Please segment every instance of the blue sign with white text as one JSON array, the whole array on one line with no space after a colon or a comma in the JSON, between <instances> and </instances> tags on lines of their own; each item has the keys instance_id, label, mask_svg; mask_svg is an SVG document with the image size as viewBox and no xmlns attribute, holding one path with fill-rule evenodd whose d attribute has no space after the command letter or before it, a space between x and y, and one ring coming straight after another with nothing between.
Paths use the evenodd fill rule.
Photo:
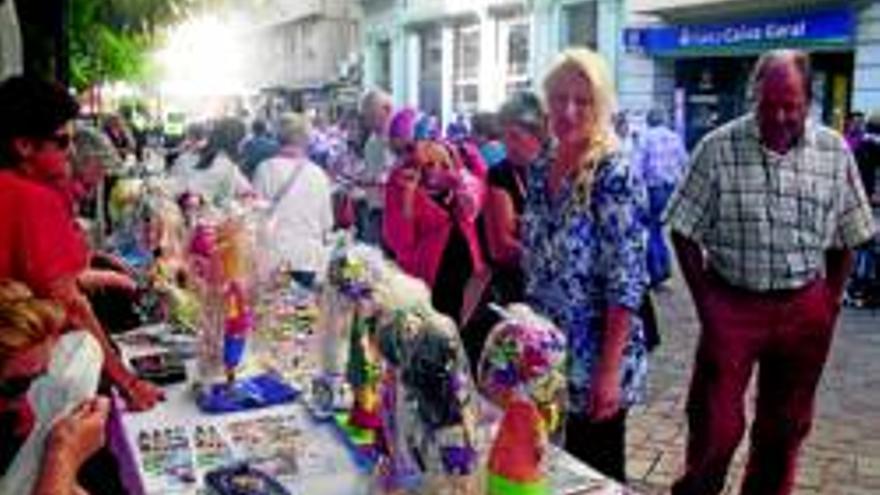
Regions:
<instances>
[{"instance_id":1,"label":"blue sign with white text","mask_svg":"<svg viewBox=\"0 0 880 495\"><path fill-rule=\"evenodd\" d=\"M853 12L849 8L757 19L748 19L738 22L719 24L701 24L627 29L624 34L624 42L628 51L645 53L649 55L670 55L744 49L761 49L787 47L833 46L848 45L852 43L855 23Z\"/></svg>"}]
</instances>

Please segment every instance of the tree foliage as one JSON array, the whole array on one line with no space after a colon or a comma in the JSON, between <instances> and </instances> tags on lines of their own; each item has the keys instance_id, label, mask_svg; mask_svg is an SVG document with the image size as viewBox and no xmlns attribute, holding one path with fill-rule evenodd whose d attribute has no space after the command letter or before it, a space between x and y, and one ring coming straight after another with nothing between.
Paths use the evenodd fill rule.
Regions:
<instances>
[{"instance_id":1,"label":"tree foliage","mask_svg":"<svg viewBox=\"0 0 880 495\"><path fill-rule=\"evenodd\" d=\"M100 82L125 80L130 81L140 80L150 73L149 52L158 40L161 29L182 19L193 12L222 4L225 0L69 0L68 30L70 49L71 84L79 90Z\"/></svg>"}]
</instances>

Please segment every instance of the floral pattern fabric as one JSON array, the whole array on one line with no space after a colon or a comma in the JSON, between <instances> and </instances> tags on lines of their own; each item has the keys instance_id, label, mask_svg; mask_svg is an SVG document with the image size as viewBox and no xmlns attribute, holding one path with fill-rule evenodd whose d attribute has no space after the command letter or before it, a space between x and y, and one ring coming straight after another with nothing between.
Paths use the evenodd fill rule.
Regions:
<instances>
[{"instance_id":1,"label":"floral pattern fabric","mask_svg":"<svg viewBox=\"0 0 880 495\"><path fill-rule=\"evenodd\" d=\"M619 154L609 155L597 169L592 191L588 196L567 181L553 199L547 190L550 166L555 155L551 150L529 169L528 188L523 224L527 299L535 309L548 316L566 333L569 344L568 367L570 414L587 414L592 375L601 353L604 315L610 306L622 306L631 309L630 335L621 364L622 407L629 407L643 398L646 385L647 361L643 324L637 312L648 284L646 261L647 227L647 192L639 174L631 171L628 162Z\"/></svg>"}]
</instances>

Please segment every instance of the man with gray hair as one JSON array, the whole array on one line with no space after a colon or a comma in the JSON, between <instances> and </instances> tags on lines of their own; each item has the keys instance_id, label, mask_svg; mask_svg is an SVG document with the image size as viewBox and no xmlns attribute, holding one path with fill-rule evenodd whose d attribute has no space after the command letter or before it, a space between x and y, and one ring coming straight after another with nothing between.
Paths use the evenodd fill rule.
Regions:
<instances>
[{"instance_id":1,"label":"man with gray hair","mask_svg":"<svg viewBox=\"0 0 880 495\"><path fill-rule=\"evenodd\" d=\"M812 425L815 392L828 354L845 282L852 266L853 249L872 238L875 230L872 214L854 160L843 138L837 132L808 120L811 82L808 56L799 51L779 50L765 53L756 64L752 80L754 110L710 133L695 149L687 175L673 197L665 215L673 233L673 240L702 325L687 407L689 430L685 473L672 488L673 495L713 495L722 491L730 461L745 431L744 397L753 369L758 366L758 394L748 462L740 493L786 495L793 490L798 452Z\"/></svg>"},{"instance_id":2,"label":"man with gray hair","mask_svg":"<svg viewBox=\"0 0 880 495\"><path fill-rule=\"evenodd\" d=\"M393 104L391 96L382 90L373 88L367 91L361 99L360 110L361 116L369 134L365 144L363 153L364 167L362 172L355 182L364 192L364 200L358 207L358 234L364 241L379 244L381 237L382 213L384 206L384 185L395 158L388 144L388 128L393 111Z\"/></svg>"}]
</instances>

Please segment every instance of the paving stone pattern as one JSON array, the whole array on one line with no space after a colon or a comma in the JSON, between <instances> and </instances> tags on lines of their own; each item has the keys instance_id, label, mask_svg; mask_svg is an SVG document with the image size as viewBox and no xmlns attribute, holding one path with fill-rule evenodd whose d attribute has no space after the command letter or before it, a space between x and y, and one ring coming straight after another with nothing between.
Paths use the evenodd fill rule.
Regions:
<instances>
[{"instance_id":1,"label":"paving stone pattern","mask_svg":"<svg viewBox=\"0 0 880 495\"><path fill-rule=\"evenodd\" d=\"M821 382L814 425L801 454L795 495L855 495L880 494L880 310L845 309L839 321L830 357ZM698 331L698 325L690 295L678 274L657 296L657 306L662 327L663 343L651 359L651 377L648 401L631 411L628 426L628 473L632 487L646 495L669 493L669 487L682 469L687 429L684 408ZM744 467L748 438L746 434L732 464L724 495L737 494ZM755 387L750 387L748 404L753 404ZM748 417L751 424L752 413L749 409Z\"/></svg>"}]
</instances>

